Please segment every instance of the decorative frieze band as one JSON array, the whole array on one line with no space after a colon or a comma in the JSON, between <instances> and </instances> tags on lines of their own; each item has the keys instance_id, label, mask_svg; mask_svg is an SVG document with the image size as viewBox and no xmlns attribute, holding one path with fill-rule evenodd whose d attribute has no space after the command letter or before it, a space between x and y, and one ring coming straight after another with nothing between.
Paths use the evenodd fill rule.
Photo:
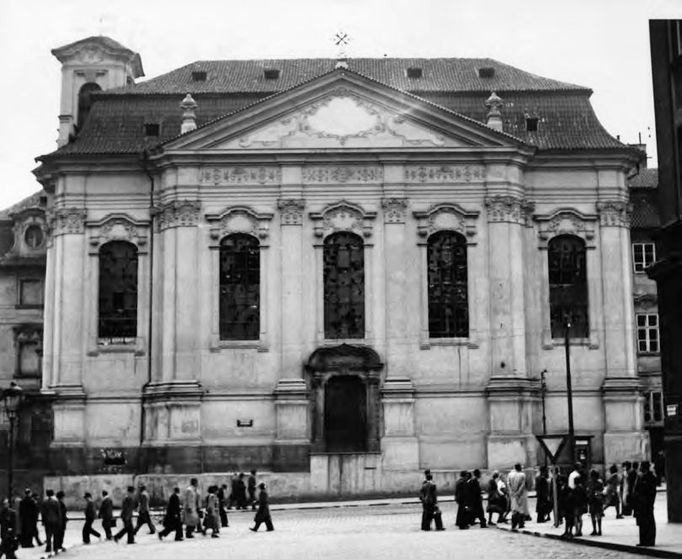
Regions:
<instances>
[{"instance_id":1,"label":"decorative frieze band","mask_svg":"<svg viewBox=\"0 0 682 559\"><path fill-rule=\"evenodd\" d=\"M56 236L66 234L84 234L85 221L87 214L86 210L81 208L61 208L54 210L50 217L50 225L51 235Z\"/></svg>"},{"instance_id":2,"label":"decorative frieze band","mask_svg":"<svg viewBox=\"0 0 682 559\"><path fill-rule=\"evenodd\" d=\"M407 207L407 198L384 198L382 201L382 207L384 215L384 222L386 223L401 224L405 222L405 218Z\"/></svg>"},{"instance_id":3,"label":"decorative frieze band","mask_svg":"<svg viewBox=\"0 0 682 559\"><path fill-rule=\"evenodd\" d=\"M486 197L485 202L487 213L488 223L501 222L505 222L529 225L531 218L534 207L534 203L524 199L517 198L512 196L499 195L495 196Z\"/></svg>"},{"instance_id":4,"label":"decorative frieze band","mask_svg":"<svg viewBox=\"0 0 682 559\"><path fill-rule=\"evenodd\" d=\"M316 166L304 167L302 172L303 182L307 184L326 184L349 183L375 183L383 181L383 168L380 166L343 166Z\"/></svg>"},{"instance_id":5,"label":"decorative frieze band","mask_svg":"<svg viewBox=\"0 0 682 559\"><path fill-rule=\"evenodd\" d=\"M406 166L404 169L404 177L406 182L417 183L441 183L483 181L486 177L486 170L485 166L479 165L421 165L417 166Z\"/></svg>"},{"instance_id":6,"label":"decorative frieze band","mask_svg":"<svg viewBox=\"0 0 682 559\"><path fill-rule=\"evenodd\" d=\"M269 167L261 166L257 167L235 166L227 167L205 167L200 170L200 184L205 185L223 186L237 184L279 184L281 181L281 171L279 167Z\"/></svg>"},{"instance_id":7,"label":"decorative frieze band","mask_svg":"<svg viewBox=\"0 0 682 559\"><path fill-rule=\"evenodd\" d=\"M599 215L600 223L602 227L608 226L615 227L630 227L630 222L632 207L629 203L622 201L603 201L597 203L597 211Z\"/></svg>"},{"instance_id":8,"label":"decorative frieze band","mask_svg":"<svg viewBox=\"0 0 682 559\"><path fill-rule=\"evenodd\" d=\"M193 227L197 225L201 205L198 201L192 200L173 200L156 208L155 214L156 216L156 225L158 232L173 227Z\"/></svg>"},{"instance_id":9,"label":"decorative frieze band","mask_svg":"<svg viewBox=\"0 0 682 559\"><path fill-rule=\"evenodd\" d=\"M278 202L278 208L280 212L281 225L302 225L303 215L303 211L305 204L304 200L300 199L280 199Z\"/></svg>"}]
</instances>

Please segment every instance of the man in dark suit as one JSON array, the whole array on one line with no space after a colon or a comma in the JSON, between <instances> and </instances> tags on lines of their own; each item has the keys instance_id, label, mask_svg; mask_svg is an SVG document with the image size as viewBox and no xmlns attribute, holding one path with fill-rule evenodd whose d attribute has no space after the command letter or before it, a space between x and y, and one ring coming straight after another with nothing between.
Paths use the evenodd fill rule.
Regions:
<instances>
[{"instance_id":1,"label":"man in dark suit","mask_svg":"<svg viewBox=\"0 0 682 559\"><path fill-rule=\"evenodd\" d=\"M124 534L127 534L127 544L135 544L134 536L133 515L136 506L134 496L135 489L132 485L127 488L127 493L122 502L121 517L123 526L119 532L114 536L114 540L117 544L119 540Z\"/></svg>"},{"instance_id":2,"label":"man in dark suit","mask_svg":"<svg viewBox=\"0 0 682 559\"><path fill-rule=\"evenodd\" d=\"M113 503L106 490L102 490L102 499L98 515L102 522L102 526L107 540L111 540L112 538L111 528L115 526L113 511Z\"/></svg>"},{"instance_id":3,"label":"man in dark suit","mask_svg":"<svg viewBox=\"0 0 682 559\"><path fill-rule=\"evenodd\" d=\"M140 485L138 497L138 515L137 524L135 528L135 535L144 524L148 525L150 534L154 534L156 530L150 516L150 499L145 485Z\"/></svg>"},{"instance_id":4,"label":"man in dark suit","mask_svg":"<svg viewBox=\"0 0 682 559\"><path fill-rule=\"evenodd\" d=\"M181 512L180 491L179 487L175 487L173 492L170 497L168 502L165 516L163 521L164 529L158 532L159 541L175 530L175 541L183 541Z\"/></svg>"},{"instance_id":5,"label":"man in dark suit","mask_svg":"<svg viewBox=\"0 0 682 559\"><path fill-rule=\"evenodd\" d=\"M51 488L46 491L46 499L43 501L41 514L46 536L46 545L45 552L58 551L57 542L57 536L60 528L61 516L60 506Z\"/></svg>"},{"instance_id":6,"label":"man in dark suit","mask_svg":"<svg viewBox=\"0 0 682 559\"><path fill-rule=\"evenodd\" d=\"M640 466L641 474L636 480L634 484L632 496L634 514L639 528L639 542L637 545L641 547L651 547L655 546L656 531L654 512L654 504L656 496L656 477L650 470L650 463L647 461L643 461Z\"/></svg>"},{"instance_id":7,"label":"man in dark suit","mask_svg":"<svg viewBox=\"0 0 682 559\"><path fill-rule=\"evenodd\" d=\"M248 528L252 531L256 532L262 523L265 523L267 531L273 531L274 529L272 522L269 506L269 501L265 483L260 483L258 487L260 488L259 499L259 505L256 514L254 518L255 526Z\"/></svg>"},{"instance_id":8,"label":"man in dark suit","mask_svg":"<svg viewBox=\"0 0 682 559\"><path fill-rule=\"evenodd\" d=\"M248 479L247 484L248 496L248 500L251 504L252 510L256 510L256 487L257 483L256 476L256 470L251 470Z\"/></svg>"},{"instance_id":9,"label":"man in dark suit","mask_svg":"<svg viewBox=\"0 0 682 559\"><path fill-rule=\"evenodd\" d=\"M475 518L479 519L481 529L482 528L486 528L487 524L482 503L480 480L481 475L480 470L475 469L472 476L468 480L465 487L466 501L471 505L471 523Z\"/></svg>"},{"instance_id":10,"label":"man in dark suit","mask_svg":"<svg viewBox=\"0 0 682 559\"><path fill-rule=\"evenodd\" d=\"M86 501L85 514L85 522L82 531L83 544L90 544L90 536L92 535L98 538L101 538L101 534L97 531L93 529L93 523L97 517L97 513L95 505L93 501L92 496L89 492L86 492L84 496Z\"/></svg>"},{"instance_id":11,"label":"man in dark suit","mask_svg":"<svg viewBox=\"0 0 682 559\"><path fill-rule=\"evenodd\" d=\"M59 522L58 529L55 536L55 551L65 551L64 544L64 540L67 522L68 522L67 509L64 502L65 494L63 491L58 491L56 495L59 507Z\"/></svg>"},{"instance_id":12,"label":"man in dark suit","mask_svg":"<svg viewBox=\"0 0 682 559\"><path fill-rule=\"evenodd\" d=\"M4 556L8 559L16 559L15 551L18 546L17 535L17 516L14 510L10 507L9 500L5 498L2 502L0 509L0 557Z\"/></svg>"},{"instance_id":13,"label":"man in dark suit","mask_svg":"<svg viewBox=\"0 0 682 559\"><path fill-rule=\"evenodd\" d=\"M437 489L436 485L432 480L432 475L428 472L422 489L424 495L423 502L422 530L430 530L431 521L434 519L436 530L440 531L444 530L442 523L442 518L437 499Z\"/></svg>"},{"instance_id":14,"label":"man in dark suit","mask_svg":"<svg viewBox=\"0 0 682 559\"><path fill-rule=\"evenodd\" d=\"M22 547L27 548L33 547L33 538L37 540L38 545L42 545L39 538L37 525L39 516L38 504L33 497L31 490L26 488L24 498L20 501L19 508L19 514L21 529L21 534L20 539Z\"/></svg>"}]
</instances>

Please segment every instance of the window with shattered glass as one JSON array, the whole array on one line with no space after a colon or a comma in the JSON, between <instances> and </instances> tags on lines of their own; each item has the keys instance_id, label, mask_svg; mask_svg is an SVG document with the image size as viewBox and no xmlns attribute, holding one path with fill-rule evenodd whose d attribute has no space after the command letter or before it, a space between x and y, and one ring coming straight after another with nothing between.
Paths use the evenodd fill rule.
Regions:
<instances>
[{"instance_id":1,"label":"window with shattered glass","mask_svg":"<svg viewBox=\"0 0 682 559\"><path fill-rule=\"evenodd\" d=\"M326 238L324 244L323 268L324 296L324 325L325 339L365 338L365 293L364 250L363 241L359 236L352 233L335 233Z\"/></svg>"},{"instance_id":2,"label":"window with shattered glass","mask_svg":"<svg viewBox=\"0 0 682 559\"><path fill-rule=\"evenodd\" d=\"M570 323L569 334L570 338L587 338L589 334L588 305L588 292L586 262L586 250L584 241L576 236L568 235L564 235L553 238L549 243L548 250L549 285L551 331L552 338L564 338L566 324Z\"/></svg>"},{"instance_id":3,"label":"window with shattered glass","mask_svg":"<svg viewBox=\"0 0 682 559\"><path fill-rule=\"evenodd\" d=\"M259 340L260 328L260 252L258 240L250 235L242 234L233 234L226 237L221 241L220 250L219 288L220 292L219 315L220 340Z\"/></svg>"},{"instance_id":4,"label":"window with shattered glass","mask_svg":"<svg viewBox=\"0 0 682 559\"><path fill-rule=\"evenodd\" d=\"M464 237L454 232L443 231L434 234L429 237L427 248L428 282L428 311L429 337L436 338L469 337L469 333L467 256L466 241Z\"/></svg>"},{"instance_id":5,"label":"window with shattered glass","mask_svg":"<svg viewBox=\"0 0 682 559\"><path fill-rule=\"evenodd\" d=\"M109 343L131 343L137 335L138 275L138 252L136 246L124 241L111 241L102 246L99 253L99 309L98 332L100 342Z\"/></svg>"}]
</instances>

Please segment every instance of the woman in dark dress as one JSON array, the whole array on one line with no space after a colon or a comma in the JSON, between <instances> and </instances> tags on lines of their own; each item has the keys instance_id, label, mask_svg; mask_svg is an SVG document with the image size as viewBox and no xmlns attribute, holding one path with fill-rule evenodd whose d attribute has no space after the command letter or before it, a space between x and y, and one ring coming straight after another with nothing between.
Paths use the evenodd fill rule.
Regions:
<instances>
[{"instance_id":1,"label":"woman in dark dress","mask_svg":"<svg viewBox=\"0 0 682 559\"><path fill-rule=\"evenodd\" d=\"M602 535L601 527L602 525L602 518L604 514L604 484L597 471L593 469L590 473L590 479L588 483L588 499L589 511L593 528L591 535Z\"/></svg>"},{"instance_id":2,"label":"woman in dark dress","mask_svg":"<svg viewBox=\"0 0 682 559\"><path fill-rule=\"evenodd\" d=\"M255 526L248 529L255 532L256 532L262 523L265 523L268 532L274 530L270 513L269 507L268 494L266 490L266 483L260 483L259 486L260 492L258 500L258 508L254 518Z\"/></svg>"}]
</instances>

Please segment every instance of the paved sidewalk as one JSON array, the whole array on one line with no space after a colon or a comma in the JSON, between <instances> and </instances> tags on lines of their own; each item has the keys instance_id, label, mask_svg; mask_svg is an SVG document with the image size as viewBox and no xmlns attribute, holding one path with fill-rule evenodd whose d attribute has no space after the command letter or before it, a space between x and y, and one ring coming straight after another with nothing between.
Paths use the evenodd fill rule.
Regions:
<instances>
[{"instance_id":1,"label":"paved sidewalk","mask_svg":"<svg viewBox=\"0 0 682 559\"><path fill-rule=\"evenodd\" d=\"M632 516L616 519L614 507L608 508L602 522L602 536L590 536L592 526L589 514L583 515L583 536L563 541L569 541L577 545L586 545L656 557L682 558L682 524L671 524L667 523L666 498L666 493L658 492L655 504L654 511L656 522L656 546L652 548L645 548L637 547L638 540L638 527L635 520ZM559 539L564 530L563 524L555 528L552 521L545 523L526 522L524 529L519 531L520 534ZM497 525L502 530L512 531L509 524ZM535 504L533 500L529 504L531 512L535 510Z\"/></svg>"}]
</instances>

